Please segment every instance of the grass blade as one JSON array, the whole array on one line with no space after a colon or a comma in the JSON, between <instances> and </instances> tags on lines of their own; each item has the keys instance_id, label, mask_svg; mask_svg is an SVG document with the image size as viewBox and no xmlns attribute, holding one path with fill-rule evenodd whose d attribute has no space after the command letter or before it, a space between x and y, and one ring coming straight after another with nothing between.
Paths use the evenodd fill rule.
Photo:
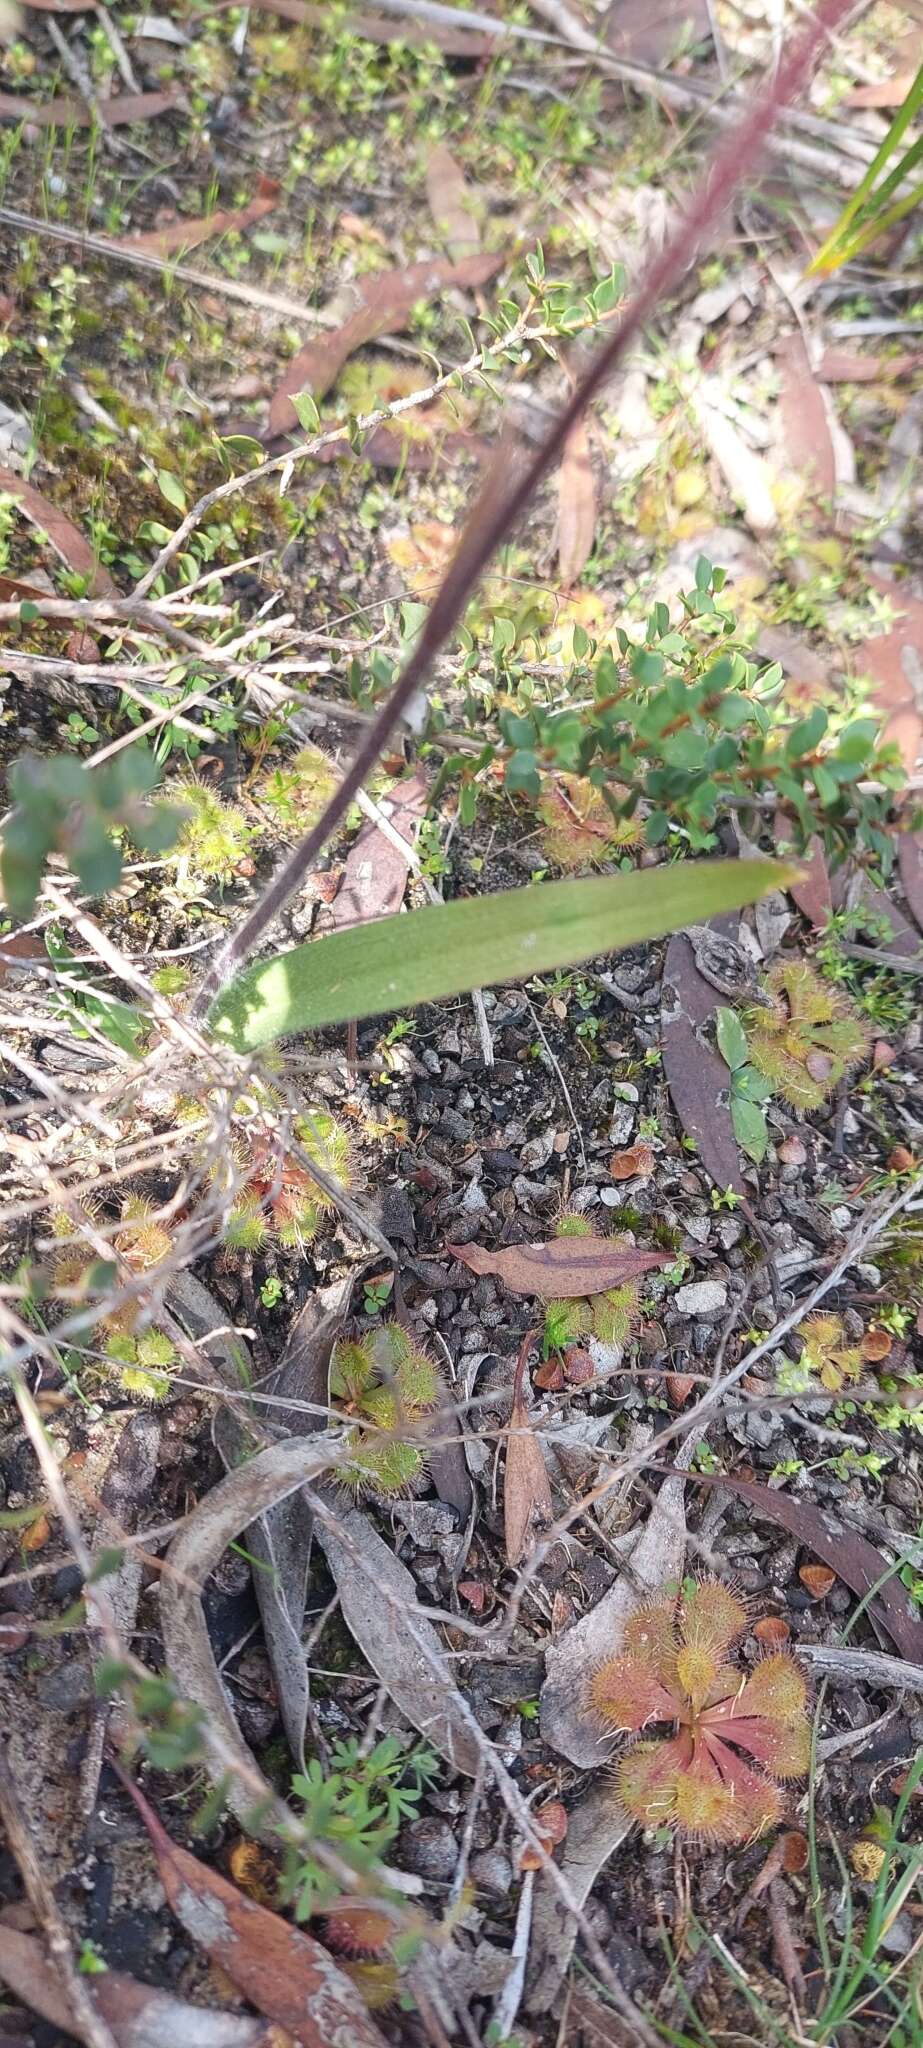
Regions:
<instances>
[{"instance_id":1,"label":"grass blade","mask_svg":"<svg viewBox=\"0 0 923 2048\"><path fill-rule=\"evenodd\" d=\"M526 886L496 895L436 905L330 935L248 968L216 998L208 1017L214 1031L239 1052L248 1052L286 1035L408 1008L498 982L510 982L658 937L670 931L754 901L790 880L797 871L770 861L717 860L664 866L627 875Z\"/></svg>"}]
</instances>

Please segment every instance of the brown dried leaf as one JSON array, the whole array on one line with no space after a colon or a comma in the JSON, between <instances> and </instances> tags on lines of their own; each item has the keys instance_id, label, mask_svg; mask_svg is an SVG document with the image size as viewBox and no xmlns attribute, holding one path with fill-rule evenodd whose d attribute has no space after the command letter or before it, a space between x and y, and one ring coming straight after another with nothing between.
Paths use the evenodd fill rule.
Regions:
<instances>
[{"instance_id":1,"label":"brown dried leaf","mask_svg":"<svg viewBox=\"0 0 923 2048\"><path fill-rule=\"evenodd\" d=\"M662 1040L664 1069L673 1105L685 1132L695 1140L702 1165L719 1187L745 1194L738 1150L727 1100L729 1081L728 1069L705 1031L723 997L699 974L691 942L679 933L670 940L665 960L662 997ZM712 919L712 929L729 938L737 931L737 917Z\"/></svg>"},{"instance_id":2,"label":"brown dried leaf","mask_svg":"<svg viewBox=\"0 0 923 2048\"><path fill-rule=\"evenodd\" d=\"M812 497L832 500L836 487L836 466L824 395L811 368L801 331L792 330L778 354L781 376L779 403L782 450L787 470L805 483Z\"/></svg>"},{"instance_id":3,"label":"brown dried leaf","mask_svg":"<svg viewBox=\"0 0 923 2048\"><path fill-rule=\"evenodd\" d=\"M900 878L904 895L917 924L923 931L923 833L901 833L898 839L898 857Z\"/></svg>"},{"instance_id":4,"label":"brown dried leaf","mask_svg":"<svg viewBox=\"0 0 923 2048\"><path fill-rule=\"evenodd\" d=\"M886 1330L879 1328L871 1328L866 1334L862 1342L861 1351L863 1359L868 1362L879 1362L888 1357L892 1349L892 1338Z\"/></svg>"},{"instance_id":5,"label":"brown dried leaf","mask_svg":"<svg viewBox=\"0 0 923 2048\"><path fill-rule=\"evenodd\" d=\"M42 492L15 472L0 466L0 489L17 501L19 508L32 525L44 532L55 551L71 570L90 579L89 588L94 597L118 596L117 587L109 573L99 562L90 544L70 519L47 499Z\"/></svg>"},{"instance_id":6,"label":"brown dried leaf","mask_svg":"<svg viewBox=\"0 0 923 2048\"><path fill-rule=\"evenodd\" d=\"M29 126L92 126L98 116L90 102L77 97L61 96L42 101L23 96L0 94L0 120L22 121ZM177 88L166 90L126 94L98 102L109 126L126 125L142 122L173 110L180 104L181 94ZM30 4L38 4L38 0L30 0Z\"/></svg>"},{"instance_id":7,"label":"brown dried leaf","mask_svg":"<svg viewBox=\"0 0 923 2048\"><path fill-rule=\"evenodd\" d=\"M900 107L914 82L915 73L911 71L897 73L889 79L866 84L852 89L846 96L843 104L854 109L891 109Z\"/></svg>"},{"instance_id":8,"label":"brown dried leaf","mask_svg":"<svg viewBox=\"0 0 923 2048\"><path fill-rule=\"evenodd\" d=\"M803 871L798 881L788 883L789 892L797 906L815 929L822 929L828 922L833 910L829 873L822 843L818 835L813 835L805 851L797 855ZM783 811L775 812L773 823L773 834L777 846L792 846L795 842L795 827Z\"/></svg>"},{"instance_id":9,"label":"brown dried leaf","mask_svg":"<svg viewBox=\"0 0 923 2048\"><path fill-rule=\"evenodd\" d=\"M277 181L264 175L259 180L256 197L245 206L234 209L222 209L199 219L181 219L160 229L123 238L117 245L131 251L146 251L158 255L166 255L174 251L190 249L209 239L232 230L242 230L273 211L277 203L281 188Z\"/></svg>"},{"instance_id":10,"label":"brown dried leaf","mask_svg":"<svg viewBox=\"0 0 923 2048\"><path fill-rule=\"evenodd\" d=\"M571 430L565 445L558 474L558 554L560 578L564 590L571 590L576 583L593 549L596 526L596 494L591 461L589 436L585 419L580 419Z\"/></svg>"},{"instance_id":11,"label":"brown dried leaf","mask_svg":"<svg viewBox=\"0 0 923 2048\"><path fill-rule=\"evenodd\" d=\"M918 365L919 355L908 353L892 357L881 357L865 355L842 348L825 350L820 360L817 372L818 380L823 383L894 381L911 373Z\"/></svg>"},{"instance_id":12,"label":"brown dried leaf","mask_svg":"<svg viewBox=\"0 0 923 2048\"><path fill-rule=\"evenodd\" d=\"M319 923L319 930L340 930L396 914L401 908L410 867L406 856L372 819L366 819L346 859L341 884L332 906ZM429 791L428 779L418 770L398 782L382 805L398 835L412 846L418 826L426 810Z\"/></svg>"},{"instance_id":13,"label":"brown dried leaf","mask_svg":"<svg viewBox=\"0 0 923 2048\"><path fill-rule=\"evenodd\" d=\"M153 2042L169 2043L169 2048L283 2048L279 2031L264 2019L194 2005L112 1968L89 1979L87 1993L120 2048L150 2048ZM58 2031L79 2036L80 2029L40 1940L10 1927L0 1925L0 1978L16 1998Z\"/></svg>"},{"instance_id":14,"label":"brown dried leaf","mask_svg":"<svg viewBox=\"0 0 923 2048\"><path fill-rule=\"evenodd\" d=\"M918 706L916 685L923 659L923 601L909 594L906 589L870 571L867 578L872 587L892 601L897 622L891 630L867 641L855 650L852 663L857 674L872 677L876 685L871 701L885 719L883 738L897 744L908 773L913 774L923 738L923 717Z\"/></svg>"},{"instance_id":15,"label":"brown dried leaf","mask_svg":"<svg viewBox=\"0 0 923 2048\"><path fill-rule=\"evenodd\" d=\"M463 1245L447 1244L446 1251L478 1274L496 1275L513 1294L549 1299L582 1297L602 1292L671 1262L671 1255L642 1251L598 1235L578 1238L565 1237L534 1245L514 1245L495 1252L473 1243Z\"/></svg>"},{"instance_id":16,"label":"brown dried leaf","mask_svg":"<svg viewBox=\"0 0 923 2048\"><path fill-rule=\"evenodd\" d=\"M827 1558L836 1575L862 1598L877 1586L871 1609L888 1631L901 1655L909 1662L923 1663L923 1621L904 1588L896 1579L883 1555L864 1537L843 1524L828 1511L752 1480L698 1474L695 1483L722 1486L750 1504L756 1514L779 1524L820 1558Z\"/></svg>"},{"instance_id":17,"label":"brown dried leaf","mask_svg":"<svg viewBox=\"0 0 923 2048\"><path fill-rule=\"evenodd\" d=\"M566 1839L568 1831L568 1813L562 1802L553 1800L533 1812L535 1830L547 1853ZM542 1869L542 1859L537 1850L527 1845L519 1857L519 1870L524 1871Z\"/></svg>"},{"instance_id":18,"label":"brown dried leaf","mask_svg":"<svg viewBox=\"0 0 923 2048\"><path fill-rule=\"evenodd\" d=\"M477 61L493 53L496 47L494 36L463 31L439 20L414 21L402 15L394 18L362 13L347 15L338 22L341 32L363 40L385 45L395 41L416 46L433 44L445 53ZM328 7L305 0L253 0L253 4L292 22L326 27L329 19ZM52 0L29 0L29 4L50 5Z\"/></svg>"},{"instance_id":19,"label":"brown dried leaf","mask_svg":"<svg viewBox=\"0 0 923 2048\"><path fill-rule=\"evenodd\" d=\"M478 221L472 209L471 195L462 169L444 144L437 143L428 150L425 176L427 200L434 223L453 260L458 263L480 250L481 242Z\"/></svg>"},{"instance_id":20,"label":"brown dried leaf","mask_svg":"<svg viewBox=\"0 0 923 2048\"><path fill-rule=\"evenodd\" d=\"M888 1158L887 1163L889 1169L899 1173L905 1173L913 1171L916 1166L916 1158L909 1148L900 1145L893 1148Z\"/></svg>"},{"instance_id":21,"label":"brown dried leaf","mask_svg":"<svg viewBox=\"0 0 923 2048\"><path fill-rule=\"evenodd\" d=\"M504 1485L504 1525L507 1562L515 1567L532 1553L536 1528L548 1526L553 1518L553 1502L543 1454L533 1431L523 1390L526 1359L534 1341L534 1332L530 1332L522 1344L516 1366L506 1454Z\"/></svg>"},{"instance_id":22,"label":"brown dried leaf","mask_svg":"<svg viewBox=\"0 0 923 2048\"><path fill-rule=\"evenodd\" d=\"M285 2029L305 2048L327 2048L338 2039L349 2042L351 2048L384 2048L383 2040L358 1991L321 1944L237 1890L228 1880L172 1841L144 1796L126 1777L125 1782L137 1806L151 1840L168 1903L188 1936L231 1980L257 2010Z\"/></svg>"},{"instance_id":23,"label":"brown dried leaf","mask_svg":"<svg viewBox=\"0 0 923 2048\"><path fill-rule=\"evenodd\" d=\"M334 332L312 340L294 356L270 402L268 429L271 436L287 433L299 424L291 396L307 389L317 400L331 388L348 358L361 346L385 334L399 332L406 324L415 305L455 286L472 287L486 283L501 268L505 258L502 253L474 255L457 264L438 258L379 273L362 281L362 300L357 310Z\"/></svg>"}]
</instances>

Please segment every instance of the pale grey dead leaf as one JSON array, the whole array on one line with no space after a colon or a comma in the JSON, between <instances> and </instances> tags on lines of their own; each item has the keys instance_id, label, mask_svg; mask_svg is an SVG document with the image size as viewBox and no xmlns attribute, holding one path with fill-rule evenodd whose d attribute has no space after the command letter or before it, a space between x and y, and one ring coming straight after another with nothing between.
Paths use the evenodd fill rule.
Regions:
<instances>
[{"instance_id":1,"label":"pale grey dead leaf","mask_svg":"<svg viewBox=\"0 0 923 2048\"><path fill-rule=\"evenodd\" d=\"M456 1769L474 1777L478 1764L478 1753L455 1681L435 1630L420 1611L415 1580L359 1510L354 1509L333 1521L317 1521L315 1531L336 1582L343 1618L358 1647L403 1715Z\"/></svg>"},{"instance_id":2,"label":"pale grey dead leaf","mask_svg":"<svg viewBox=\"0 0 923 2048\"><path fill-rule=\"evenodd\" d=\"M716 404L709 402L704 387L691 397L690 403L706 444L721 472L728 489L752 532L759 534L773 531L779 522L771 490L771 472L765 459L749 447L735 425L723 415Z\"/></svg>"},{"instance_id":3,"label":"pale grey dead leaf","mask_svg":"<svg viewBox=\"0 0 923 2048\"><path fill-rule=\"evenodd\" d=\"M588 1682L599 1661L618 1653L626 1623L635 1609L669 1580L681 1577L686 1539L683 1479L675 1477L665 1479L628 1559L629 1566L599 1603L547 1648L546 1679L541 1695L541 1732L545 1742L583 1769L605 1764L613 1748L586 1707ZM687 1463L692 1449L684 1445L676 1463Z\"/></svg>"},{"instance_id":4,"label":"pale grey dead leaf","mask_svg":"<svg viewBox=\"0 0 923 2048\"><path fill-rule=\"evenodd\" d=\"M310 1697L309 1675L302 1642L311 1554L313 1514L305 1493L295 1492L262 1515L245 1533L244 1546L255 1560L253 1582L287 1739L298 1769L305 1770L304 1743ZM329 1362L332 1345L347 1313L353 1285L351 1277L332 1288L311 1294L293 1323L280 1365L256 1390L273 1397L274 1406L256 1410L273 1428L309 1436L324 1426ZM247 1424L238 1408L223 1407L216 1414L213 1434L220 1454L227 1468L235 1466L247 1449Z\"/></svg>"},{"instance_id":5,"label":"pale grey dead leaf","mask_svg":"<svg viewBox=\"0 0 923 2048\"><path fill-rule=\"evenodd\" d=\"M307 1483L315 1481L338 1457L334 1438L298 1437L270 1446L231 1471L191 1512L166 1554L161 1584L161 1619L167 1667L183 1694L204 1709L203 1742L206 1760L215 1780L226 1784L227 1805L249 1832L274 1842L278 1837L258 1808L271 1809L276 1796L242 1738L219 1675L203 1613L201 1590L228 1545L259 1517ZM228 1781L228 1758L233 1758L236 1768Z\"/></svg>"},{"instance_id":6,"label":"pale grey dead leaf","mask_svg":"<svg viewBox=\"0 0 923 2048\"><path fill-rule=\"evenodd\" d=\"M602 1868L635 1824L615 1798L596 1787L570 1812L567 1838L556 1861L577 1907L582 1909ZM530 2013L548 2012L567 1971L577 1938L577 1922L565 1905L557 1889L544 1871L539 1873L534 1903L530 1958L527 1979L526 2008Z\"/></svg>"},{"instance_id":7,"label":"pale grey dead leaf","mask_svg":"<svg viewBox=\"0 0 923 2048\"><path fill-rule=\"evenodd\" d=\"M138 1411L125 1424L100 1489L100 1511L97 1534L100 1549L118 1548L119 1535L132 1535L152 1496L161 1438L161 1423L151 1411ZM144 1568L139 1550L126 1547L117 1570L86 1589L87 1622L92 1630L112 1625L123 1642L130 1643L134 1630ZM95 1808L107 1726L116 1725L118 1712L108 1700L98 1701L81 1767L80 1786L80 1810L88 1820Z\"/></svg>"},{"instance_id":8,"label":"pale grey dead leaf","mask_svg":"<svg viewBox=\"0 0 923 2048\"><path fill-rule=\"evenodd\" d=\"M458 262L478 252L481 246L479 226L472 204L472 194L461 168L444 143L437 143L428 148L425 179L427 199L434 223L453 260Z\"/></svg>"}]
</instances>

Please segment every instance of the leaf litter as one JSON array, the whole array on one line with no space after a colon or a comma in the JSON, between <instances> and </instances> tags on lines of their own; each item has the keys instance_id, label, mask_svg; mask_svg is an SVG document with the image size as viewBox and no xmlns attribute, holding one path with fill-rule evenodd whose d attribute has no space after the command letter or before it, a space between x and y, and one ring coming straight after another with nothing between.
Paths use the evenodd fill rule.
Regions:
<instances>
[{"instance_id":1,"label":"leaf litter","mask_svg":"<svg viewBox=\"0 0 923 2048\"><path fill-rule=\"evenodd\" d=\"M447 1244L446 1251L480 1275L497 1275L512 1294L550 1299L582 1297L599 1293L671 1263L671 1255L641 1250L590 1234L582 1237L560 1237L541 1244L508 1246L495 1251L476 1244Z\"/></svg>"}]
</instances>

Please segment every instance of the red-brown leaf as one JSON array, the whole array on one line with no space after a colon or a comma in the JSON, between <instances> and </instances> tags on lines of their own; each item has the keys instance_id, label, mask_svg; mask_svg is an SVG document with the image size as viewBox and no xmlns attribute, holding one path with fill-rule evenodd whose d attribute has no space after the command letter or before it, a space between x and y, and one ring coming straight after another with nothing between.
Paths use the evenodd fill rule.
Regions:
<instances>
[{"instance_id":1,"label":"red-brown leaf","mask_svg":"<svg viewBox=\"0 0 923 2048\"><path fill-rule=\"evenodd\" d=\"M108 1969L87 1981L87 1993L120 2048L150 2048L150 2043L162 2040L166 2048L283 2048L279 2030L264 2019L189 2004L167 1991L138 1981L119 1970ZM79 2025L39 1939L11 1927L0 1926L0 1978L13 1994L60 2033L79 2035Z\"/></svg>"},{"instance_id":2,"label":"red-brown leaf","mask_svg":"<svg viewBox=\"0 0 923 2048\"><path fill-rule=\"evenodd\" d=\"M836 1582L836 1574L830 1565L810 1564L800 1566L798 1575L803 1585L813 1599L824 1599Z\"/></svg>"},{"instance_id":3,"label":"red-brown leaf","mask_svg":"<svg viewBox=\"0 0 923 2048\"><path fill-rule=\"evenodd\" d=\"M897 622L892 629L861 644L854 652L853 666L857 674L872 677L876 686L872 695L872 703L885 719L883 738L897 745L909 774L913 773L923 737L923 718L917 703L916 681L923 658L923 602L899 586L873 572L869 572L868 581L876 591L892 600Z\"/></svg>"},{"instance_id":4,"label":"red-brown leaf","mask_svg":"<svg viewBox=\"0 0 923 2048\"><path fill-rule=\"evenodd\" d=\"M876 1586L878 1588L870 1607L888 1631L902 1657L916 1665L923 1661L923 1621L880 1551L864 1537L837 1520L833 1514L786 1493L746 1479L696 1474L696 1484L720 1485L747 1502L757 1514L779 1524L819 1558L827 1561L841 1581L863 1598Z\"/></svg>"},{"instance_id":5,"label":"red-brown leaf","mask_svg":"<svg viewBox=\"0 0 923 2048\"><path fill-rule=\"evenodd\" d=\"M902 833L898 839L898 857L900 878L904 895L916 922L923 931L923 833Z\"/></svg>"},{"instance_id":6,"label":"red-brown leaf","mask_svg":"<svg viewBox=\"0 0 923 2048\"><path fill-rule=\"evenodd\" d=\"M717 1186L745 1194L738 1150L727 1100L729 1077L727 1068L705 1031L723 998L698 971L692 946L687 938L679 933L671 939L666 954L663 983L662 1038L664 1069L674 1109L686 1133L695 1140L700 1161ZM737 918L717 918L711 921L715 930L730 936L736 928Z\"/></svg>"},{"instance_id":7,"label":"red-brown leaf","mask_svg":"<svg viewBox=\"0 0 923 2048\"><path fill-rule=\"evenodd\" d=\"M255 198L242 208L219 210L207 216L195 219L181 219L160 229L124 238L117 246L133 251L145 251L158 255L166 255L177 250L191 249L208 239L232 230L241 230L270 213L276 206L281 188L276 181L266 176L261 176Z\"/></svg>"},{"instance_id":8,"label":"red-brown leaf","mask_svg":"<svg viewBox=\"0 0 923 2048\"><path fill-rule=\"evenodd\" d=\"M566 442L558 475L558 551L560 579L563 587L568 590L576 583L592 551L596 526L596 494L591 462L589 438L585 419L580 419L573 427Z\"/></svg>"},{"instance_id":9,"label":"red-brown leaf","mask_svg":"<svg viewBox=\"0 0 923 2048\"><path fill-rule=\"evenodd\" d=\"M23 515L35 526L45 533L55 551L70 569L83 576L89 577L92 594L100 597L117 595L117 587L108 572L99 562L85 537L67 516L56 507L34 486L12 471L0 465L0 489L17 500Z\"/></svg>"},{"instance_id":10,"label":"red-brown leaf","mask_svg":"<svg viewBox=\"0 0 923 2048\"><path fill-rule=\"evenodd\" d=\"M332 905L320 923L320 930L344 929L395 914L400 910L410 869L408 859L373 819L366 819L346 859L340 886ZM428 781L416 770L397 784L383 802L388 818L396 833L411 846L428 801Z\"/></svg>"},{"instance_id":11,"label":"red-brown leaf","mask_svg":"<svg viewBox=\"0 0 923 2048\"><path fill-rule=\"evenodd\" d=\"M797 856L802 868L802 876L796 883L789 883L789 892L798 907L815 929L823 929L832 914L832 901L830 879L822 842L818 835L813 835L805 851ZM795 828L784 812L780 811L774 815L773 830L777 845L793 844L795 840Z\"/></svg>"},{"instance_id":12,"label":"red-brown leaf","mask_svg":"<svg viewBox=\"0 0 923 2048\"><path fill-rule=\"evenodd\" d=\"M23 121L30 125L67 127L72 125L91 126L98 117L89 101L75 97L61 96L42 101L23 96L0 94L0 120ZM177 88L144 93L126 94L98 102L109 126L126 125L145 121L172 110L179 104L181 96Z\"/></svg>"},{"instance_id":13,"label":"red-brown leaf","mask_svg":"<svg viewBox=\"0 0 923 2048\"><path fill-rule=\"evenodd\" d=\"M609 1164L610 1175L616 1181L638 1178L645 1179L650 1178L654 1170L654 1151L647 1143L639 1142L612 1155Z\"/></svg>"},{"instance_id":14,"label":"red-brown leaf","mask_svg":"<svg viewBox=\"0 0 923 2048\"><path fill-rule=\"evenodd\" d=\"M453 287L473 287L487 282L501 267L505 259L502 254L478 254L456 264L443 259L423 261L402 268L381 272L362 281L362 300L356 311L335 332L312 340L294 356L270 402L268 428L271 436L287 433L299 424L291 396L307 390L316 400L323 396L335 382L345 362L359 347L385 334L399 332L406 324L415 305Z\"/></svg>"},{"instance_id":15,"label":"red-brown leaf","mask_svg":"<svg viewBox=\"0 0 923 2048\"><path fill-rule=\"evenodd\" d=\"M543 1455L533 1431L523 1391L525 1364L536 1333L529 1332L521 1346L515 1373L504 1477L504 1525L507 1562L512 1566L518 1565L533 1550L536 1528L550 1524L553 1514L552 1498Z\"/></svg>"},{"instance_id":16,"label":"red-brown leaf","mask_svg":"<svg viewBox=\"0 0 923 2048\"><path fill-rule=\"evenodd\" d=\"M787 468L799 477L808 479L811 496L832 500L836 484L835 458L823 393L810 366L804 341L799 331L792 331L780 352L781 385L779 401L783 449Z\"/></svg>"},{"instance_id":17,"label":"red-brown leaf","mask_svg":"<svg viewBox=\"0 0 923 2048\"><path fill-rule=\"evenodd\" d=\"M859 109L890 109L900 107L914 81L915 71L894 74L890 79L869 83L852 89L846 96L844 104L849 107Z\"/></svg>"},{"instance_id":18,"label":"red-brown leaf","mask_svg":"<svg viewBox=\"0 0 923 2048\"><path fill-rule=\"evenodd\" d=\"M817 372L818 380L823 383L892 381L909 374L917 365L919 358L917 354L907 353L892 357L869 356L845 349L829 349L822 355Z\"/></svg>"},{"instance_id":19,"label":"red-brown leaf","mask_svg":"<svg viewBox=\"0 0 923 2048\"><path fill-rule=\"evenodd\" d=\"M575 1298L596 1294L672 1262L672 1255L642 1251L601 1236L564 1237L533 1245L516 1245L493 1251L475 1244L447 1245L447 1252L478 1273L498 1276L511 1293L548 1299Z\"/></svg>"},{"instance_id":20,"label":"red-brown leaf","mask_svg":"<svg viewBox=\"0 0 923 2048\"><path fill-rule=\"evenodd\" d=\"M174 1843L137 1787L125 1778L152 1842L160 1876L170 1906L192 1941L218 1965L257 2010L286 2030L305 2048L329 2048L338 2041L349 2042L349 2048L385 2048L361 1995L320 1943L235 1889L224 1877Z\"/></svg>"},{"instance_id":21,"label":"red-brown leaf","mask_svg":"<svg viewBox=\"0 0 923 2048\"><path fill-rule=\"evenodd\" d=\"M444 143L435 143L428 152L425 177L427 200L434 223L453 260L459 263L480 250L480 234L477 220L472 209L470 192L462 169Z\"/></svg>"}]
</instances>

